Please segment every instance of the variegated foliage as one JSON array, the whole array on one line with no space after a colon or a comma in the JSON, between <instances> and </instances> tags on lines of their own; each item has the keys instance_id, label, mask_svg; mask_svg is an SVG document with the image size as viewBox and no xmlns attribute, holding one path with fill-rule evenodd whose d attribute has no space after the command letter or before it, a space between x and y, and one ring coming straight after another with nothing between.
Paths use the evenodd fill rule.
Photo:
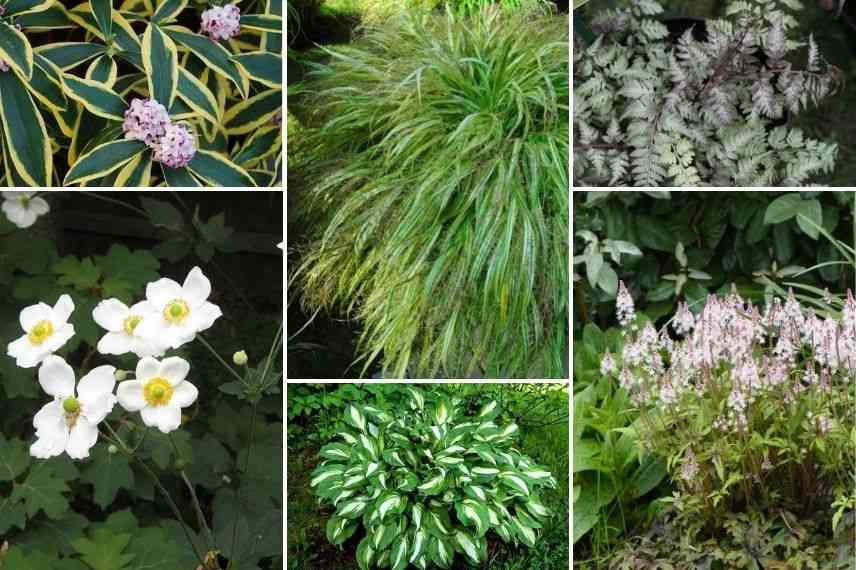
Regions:
<instances>
[{"instance_id":1,"label":"variegated foliage","mask_svg":"<svg viewBox=\"0 0 856 570\"><path fill-rule=\"evenodd\" d=\"M494 421L501 411L496 401L486 404L474 418L462 415L461 400L434 399L421 391L410 387L409 407L391 413L372 406L349 406L344 419L352 427L336 435L339 440L321 448L323 462L313 473L311 485L322 502L331 503L337 510L327 523L327 539L338 546L356 535L360 540L357 550L357 561L361 569L379 567L401 570L412 565L423 570L430 567L450 568L457 553L470 565L485 564L489 532L513 544L535 545L542 522L552 514L539 498L539 489L557 485L552 473L513 447L518 430L517 424L497 425Z\"/></svg>"},{"instance_id":2,"label":"variegated foliage","mask_svg":"<svg viewBox=\"0 0 856 570\"><path fill-rule=\"evenodd\" d=\"M227 41L215 41L200 32L200 15L209 3L188 5L188 0L91 0L69 7L58 0L10 0L0 18L0 58L10 69L0 73L0 118L2 122L2 182L4 186L276 186L281 179L282 0L241 3L240 34ZM123 116L133 98L154 98L167 108L171 121L185 123L194 135L198 150L186 168L171 168L153 159L151 150L143 142L123 139Z\"/></svg>"}]
</instances>

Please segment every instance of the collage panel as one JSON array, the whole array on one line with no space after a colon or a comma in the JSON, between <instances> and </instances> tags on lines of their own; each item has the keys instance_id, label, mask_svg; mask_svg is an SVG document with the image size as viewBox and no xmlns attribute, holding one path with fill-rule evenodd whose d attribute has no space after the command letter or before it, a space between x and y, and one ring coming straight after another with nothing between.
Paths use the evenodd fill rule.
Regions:
<instances>
[{"instance_id":1,"label":"collage panel","mask_svg":"<svg viewBox=\"0 0 856 570\"><path fill-rule=\"evenodd\" d=\"M580 570L773 568L852 568L856 561L856 221L856 192L823 190L730 191L633 191L574 191L573 436L573 565Z\"/></svg>"},{"instance_id":2,"label":"collage panel","mask_svg":"<svg viewBox=\"0 0 856 570\"><path fill-rule=\"evenodd\" d=\"M283 195L279 192L4 192L0 212L0 429L0 569L11 570L283 570L283 308Z\"/></svg>"},{"instance_id":3,"label":"collage panel","mask_svg":"<svg viewBox=\"0 0 856 570\"><path fill-rule=\"evenodd\" d=\"M854 186L853 156L856 149L851 131L856 115L856 90L850 80L856 71L852 38L856 27L856 5L845 0L794 1L790 0L574 0L573 69L574 102L573 133L573 178L575 187L766 187L825 186L849 188Z\"/></svg>"},{"instance_id":4,"label":"collage panel","mask_svg":"<svg viewBox=\"0 0 856 570\"><path fill-rule=\"evenodd\" d=\"M568 383L313 383L287 383L287 555L290 569L350 570L419 568L521 570L563 570L570 565L569 514L570 495L569 400Z\"/></svg>"},{"instance_id":5,"label":"collage panel","mask_svg":"<svg viewBox=\"0 0 856 570\"><path fill-rule=\"evenodd\" d=\"M73 187L228 187L233 188L282 187L283 30L282 0L189 2L185 0L92 0L81 2L50 0L5 1L0 26L0 164L0 183L6 187L62 188Z\"/></svg>"},{"instance_id":6,"label":"collage panel","mask_svg":"<svg viewBox=\"0 0 856 570\"><path fill-rule=\"evenodd\" d=\"M419 2L410 0L293 2L288 70L289 188L288 218L290 379L414 378L566 379L568 375L569 77L569 19L567 3L538 0L458 0Z\"/></svg>"}]
</instances>

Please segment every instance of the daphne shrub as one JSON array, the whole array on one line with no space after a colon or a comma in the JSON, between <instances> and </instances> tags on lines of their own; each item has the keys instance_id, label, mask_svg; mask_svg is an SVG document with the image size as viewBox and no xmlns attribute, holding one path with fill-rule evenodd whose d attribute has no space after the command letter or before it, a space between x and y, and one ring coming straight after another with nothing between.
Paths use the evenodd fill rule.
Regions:
<instances>
[{"instance_id":1,"label":"daphne shrub","mask_svg":"<svg viewBox=\"0 0 856 570\"><path fill-rule=\"evenodd\" d=\"M656 0L634 0L629 7L602 11L595 16L591 28L598 36L590 46L579 43L574 51L574 173L576 184L594 186L745 186L804 185L833 169L838 150L835 144L807 138L801 130L787 125L788 118L832 95L838 83L839 71L825 62L812 37L798 37L784 3L764 3L763 10L751 2L733 2L727 19L700 22L674 40L666 24L655 18L665 10Z\"/></svg>"},{"instance_id":2,"label":"daphne shrub","mask_svg":"<svg viewBox=\"0 0 856 570\"><path fill-rule=\"evenodd\" d=\"M329 52L330 62L316 67L302 90L318 95L306 105L314 110L304 160L294 168L312 185L306 212L316 230L297 274L302 284L303 301L313 309L338 307L363 322L360 355L368 363L380 357L388 375L464 377L476 371L491 377L563 377L567 343L568 271L568 19L543 12L483 10L471 18L416 11L368 31L356 42Z\"/></svg>"},{"instance_id":3,"label":"daphne shrub","mask_svg":"<svg viewBox=\"0 0 856 570\"><path fill-rule=\"evenodd\" d=\"M856 433L856 300L850 292L841 313L819 314L801 305L792 293L785 301L774 298L762 313L734 292L725 296L711 296L696 315L683 304L667 328L657 332L650 323L642 325L635 313L632 299L622 283L617 300L619 319L626 327L627 338L620 356L606 355L601 371L620 382L642 413L642 440L647 448L665 461L677 490L670 502L674 504L680 528L692 543L734 532L733 525L755 524L788 512L792 518L811 520L827 536L833 535L852 506L856 453L853 438Z\"/></svg>"},{"instance_id":4,"label":"daphne shrub","mask_svg":"<svg viewBox=\"0 0 856 570\"><path fill-rule=\"evenodd\" d=\"M2 173L5 186L268 186L281 184L282 31L282 0L237 5L215 1L189 5L187 0L129 1L116 8L111 0L91 0L69 8L52 0L8 3L0 18L0 119L2 123Z\"/></svg>"},{"instance_id":5,"label":"daphne shrub","mask_svg":"<svg viewBox=\"0 0 856 570\"><path fill-rule=\"evenodd\" d=\"M327 444L319 451L323 461L312 475L311 484L320 500L336 508L327 525L327 539L339 546L356 534L362 537L357 548L357 562L362 570L377 567L401 570L412 565L423 570L431 565L450 569L457 553L470 565L484 565L487 558L487 538L494 534L506 542L534 547L543 521L550 517L550 509L540 501L539 489L557 486L553 474L513 447L518 425L498 425L493 421L502 411L495 400L485 404L475 417L464 416L460 399L432 398L420 390L409 388L410 397L406 404L387 412L370 405L348 406L343 417L350 427L336 435L342 441Z\"/></svg>"}]
</instances>

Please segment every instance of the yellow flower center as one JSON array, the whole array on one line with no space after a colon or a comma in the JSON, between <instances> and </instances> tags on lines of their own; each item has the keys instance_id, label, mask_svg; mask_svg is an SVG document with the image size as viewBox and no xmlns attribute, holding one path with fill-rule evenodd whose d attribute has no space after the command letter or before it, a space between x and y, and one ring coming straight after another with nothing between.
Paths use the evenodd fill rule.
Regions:
<instances>
[{"instance_id":1,"label":"yellow flower center","mask_svg":"<svg viewBox=\"0 0 856 570\"><path fill-rule=\"evenodd\" d=\"M132 335L134 331L138 324L142 321L142 317L138 315L131 315L124 320L123 325L124 330L128 335Z\"/></svg>"},{"instance_id":2,"label":"yellow flower center","mask_svg":"<svg viewBox=\"0 0 856 570\"><path fill-rule=\"evenodd\" d=\"M52 323L48 320L42 320L36 324L28 334L29 341L33 344L40 345L52 335L54 331Z\"/></svg>"},{"instance_id":3,"label":"yellow flower center","mask_svg":"<svg viewBox=\"0 0 856 570\"><path fill-rule=\"evenodd\" d=\"M184 300L176 299L169 302L166 306L163 312L164 318L171 324L181 324L190 312L188 304Z\"/></svg>"},{"instance_id":4,"label":"yellow flower center","mask_svg":"<svg viewBox=\"0 0 856 570\"><path fill-rule=\"evenodd\" d=\"M144 398L149 405L154 406L161 406L169 403L173 395L174 390L170 383L165 379L161 377L156 377L149 380L144 387Z\"/></svg>"}]
</instances>

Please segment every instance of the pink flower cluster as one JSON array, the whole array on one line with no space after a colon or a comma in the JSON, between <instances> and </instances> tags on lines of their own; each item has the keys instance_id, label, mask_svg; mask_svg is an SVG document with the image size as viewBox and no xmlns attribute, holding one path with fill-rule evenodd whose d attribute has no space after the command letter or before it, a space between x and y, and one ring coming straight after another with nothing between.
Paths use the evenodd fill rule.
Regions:
<instances>
[{"instance_id":1,"label":"pink flower cluster","mask_svg":"<svg viewBox=\"0 0 856 570\"><path fill-rule=\"evenodd\" d=\"M710 295L700 313L693 315L683 303L671 323L678 339L670 338L665 327L659 334L649 322L640 331L627 334L620 362L616 363L611 353L604 357L600 372L610 376L617 376L636 404L651 403L674 405L686 394L702 395L709 387L712 378L726 379L730 387L726 402L726 413L716 421L720 429L743 429L747 422L747 414L756 398L764 392L775 390L788 402L807 389L829 394L833 382L847 383L856 376L856 299L849 291L839 318L822 316L800 304L792 292L786 300L772 299L763 314L733 291L725 297ZM617 304L618 319L626 327L631 324L629 303L625 300ZM824 431L829 429L829 419L818 419L818 428ZM622 283L619 296L627 292Z\"/></svg>"},{"instance_id":2,"label":"pink flower cluster","mask_svg":"<svg viewBox=\"0 0 856 570\"><path fill-rule=\"evenodd\" d=\"M166 128L171 122L166 108L161 104L153 99L144 99L134 98L124 115L123 129L125 133L125 138L129 140L139 140L151 147L164 135Z\"/></svg>"},{"instance_id":3,"label":"pink flower cluster","mask_svg":"<svg viewBox=\"0 0 856 570\"><path fill-rule=\"evenodd\" d=\"M179 168L187 165L192 159L196 151L196 144L195 139L184 124L170 124L166 129L165 133L153 147L154 153L154 160L161 162L172 168Z\"/></svg>"},{"instance_id":4,"label":"pink flower cluster","mask_svg":"<svg viewBox=\"0 0 856 570\"><path fill-rule=\"evenodd\" d=\"M5 60L0 59L0 72L8 72L10 69L10 67Z\"/></svg>"},{"instance_id":5,"label":"pink flower cluster","mask_svg":"<svg viewBox=\"0 0 856 570\"><path fill-rule=\"evenodd\" d=\"M196 151L196 141L185 125L171 123L166 107L152 99L142 99L136 98L131 101L129 109L125 113L123 128L126 139L142 141L154 151L154 160L163 163L172 168L179 168L187 165L192 159Z\"/></svg>"},{"instance_id":6,"label":"pink flower cluster","mask_svg":"<svg viewBox=\"0 0 856 570\"><path fill-rule=\"evenodd\" d=\"M216 7L210 8L204 11L201 16L201 23L202 31L206 33L214 40L227 40L238 35L240 31L240 10L235 4L228 4L221 7Z\"/></svg>"}]
</instances>

